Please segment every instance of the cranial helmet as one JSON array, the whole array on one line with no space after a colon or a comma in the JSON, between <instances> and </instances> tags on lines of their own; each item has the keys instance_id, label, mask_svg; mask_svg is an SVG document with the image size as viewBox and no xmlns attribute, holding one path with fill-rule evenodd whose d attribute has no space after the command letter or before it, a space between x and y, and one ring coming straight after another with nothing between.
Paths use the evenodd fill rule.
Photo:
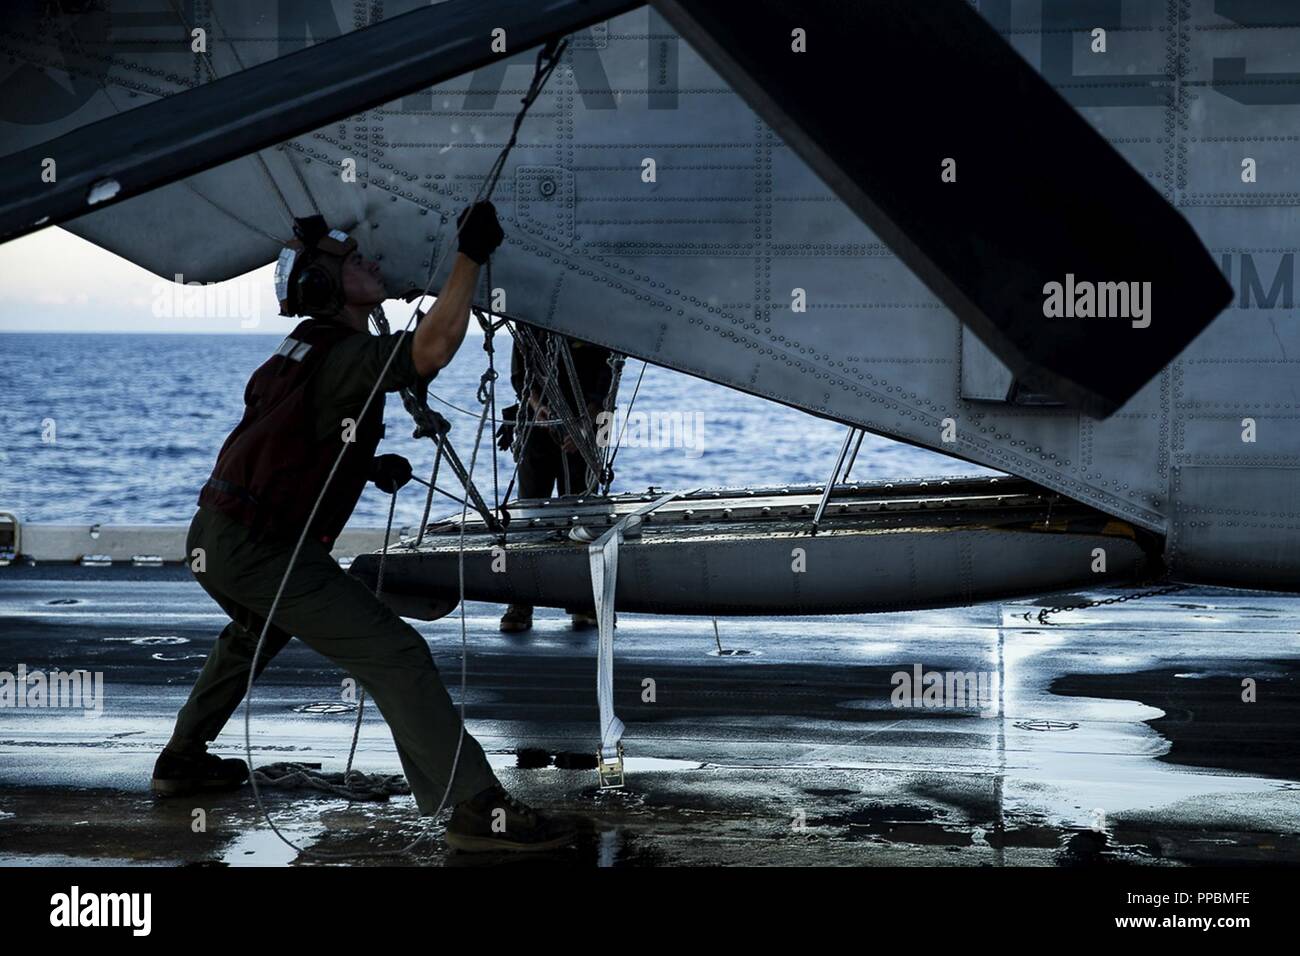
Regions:
<instances>
[{"instance_id":1,"label":"cranial helmet","mask_svg":"<svg viewBox=\"0 0 1300 956\"><path fill-rule=\"evenodd\" d=\"M324 317L336 314L344 304L342 269L345 258L358 247L356 241L341 230L330 229L321 215L294 219L294 238L281 252L275 269L275 292L280 304L282 315Z\"/></svg>"}]
</instances>

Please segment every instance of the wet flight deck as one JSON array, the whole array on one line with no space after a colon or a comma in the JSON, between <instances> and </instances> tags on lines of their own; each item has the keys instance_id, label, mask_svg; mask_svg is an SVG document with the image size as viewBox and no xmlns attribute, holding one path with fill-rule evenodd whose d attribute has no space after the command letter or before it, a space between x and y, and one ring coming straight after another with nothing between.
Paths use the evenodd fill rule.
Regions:
<instances>
[{"instance_id":1,"label":"wet flight deck","mask_svg":"<svg viewBox=\"0 0 1300 956\"><path fill-rule=\"evenodd\" d=\"M498 606L469 604L468 726L484 745L504 784L526 801L579 819L583 835L575 847L547 856L579 866L724 864L969 865L1300 863L1300 603L1285 595L1194 588L1037 619L1038 608L1130 592L1090 592L945 610L826 617L719 619L670 617L621 614L616 641L616 707L627 726L626 790L599 792L591 761L597 735L594 631L573 631L561 612L540 610L532 633L509 636L497 632ZM267 831L248 792L156 803L147 790L153 761L224 617L183 570L41 566L0 568L0 670L103 672L103 713L48 708L0 709L0 864L103 863L309 865ZM296 641L273 662L255 693L252 730L256 764L299 760L342 771L356 712L341 697L343 673ZM409 796L362 804L315 792L271 790L266 797L277 823L296 843L337 852L382 852L405 845L426 828ZM420 624L454 698L459 699L459 625L456 616ZM391 739L373 707L368 707L356 762L362 771L401 771ZM903 680L932 673L978 675L979 700L930 700ZM448 852L436 832L412 854L380 862L475 864L492 861ZM227 756L243 755L242 710L213 749Z\"/></svg>"}]
</instances>

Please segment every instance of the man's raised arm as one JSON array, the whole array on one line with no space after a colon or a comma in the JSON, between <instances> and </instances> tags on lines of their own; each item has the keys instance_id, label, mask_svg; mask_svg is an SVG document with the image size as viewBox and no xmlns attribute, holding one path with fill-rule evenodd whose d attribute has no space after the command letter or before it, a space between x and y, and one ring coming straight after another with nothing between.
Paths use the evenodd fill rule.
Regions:
<instances>
[{"instance_id":1,"label":"man's raised arm","mask_svg":"<svg viewBox=\"0 0 1300 956\"><path fill-rule=\"evenodd\" d=\"M430 379L448 364L462 343L467 330L471 304L480 269L504 237L491 202L481 202L461 213L458 222L461 226L458 251L451 272L434 305L419 322L412 340L412 357L416 372L422 379Z\"/></svg>"}]
</instances>

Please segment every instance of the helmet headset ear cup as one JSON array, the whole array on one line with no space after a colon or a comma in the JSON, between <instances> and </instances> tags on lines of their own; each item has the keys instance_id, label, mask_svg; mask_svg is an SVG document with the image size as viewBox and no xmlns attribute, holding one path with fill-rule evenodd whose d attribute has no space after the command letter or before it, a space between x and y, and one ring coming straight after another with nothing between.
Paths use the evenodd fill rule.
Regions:
<instances>
[{"instance_id":1,"label":"helmet headset ear cup","mask_svg":"<svg viewBox=\"0 0 1300 956\"><path fill-rule=\"evenodd\" d=\"M331 271L319 264L313 263L305 266L300 272L296 280L297 306L302 313L311 314L327 314L337 311L343 303L342 290Z\"/></svg>"},{"instance_id":2,"label":"helmet headset ear cup","mask_svg":"<svg viewBox=\"0 0 1300 956\"><path fill-rule=\"evenodd\" d=\"M329 317L340 311L345 303L343 283L343 265L348 256L357 249L356 240L339 230L330 230L323 217L317 215L294 219L295 239L288 244L277 266L277 289L280 289L281 275L285 276L282 314Z\"/></svg>"}]
</instances>

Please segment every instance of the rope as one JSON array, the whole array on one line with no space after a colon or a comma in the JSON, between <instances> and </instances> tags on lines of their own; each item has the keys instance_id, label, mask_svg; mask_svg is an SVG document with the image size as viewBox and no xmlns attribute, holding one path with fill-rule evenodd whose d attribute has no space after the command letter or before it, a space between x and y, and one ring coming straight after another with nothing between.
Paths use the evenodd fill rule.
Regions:
<instances>
[{"instance_id":1,"label":"rope","mask_svg":"<svg viewBox=\"0 0 1300 956\"><path fill-rule=\"evenodd\" d=\"M582 442L590 454L582 454L587 466L587 472L583 494L591 494L599 483L604 456L596 444L594 426L576 369L567 337L560 337L555 349L564 363L574 401L576 432L580 432ZM568 456L564 456L563 462L566 481L568 481ZM576 447L579 442L579 433L570 433Z\"/></svg>"},{"instance_id":2,"label":"rope","mask_svg":"<svg viewBox=\"0 0 1300 956\"><path fill-rule=\"evenodd\" d=\"M325 496L350 445L343 443L299 536L268 613L253 655L245 697L245 747L248 764L252 768L251 729L251 702L257 663L292 571ZM539 51L533 79L514 122L512 133L474 199L475 203L491 197L509 153L515 144L524 117L558 63L567 45L567 40L557 44L549 43ZM433 816L437 816L444 808L455 778L464 735L467 641L467 628L464 605L464 531L468 508L468 495L462 511L459 546L459 577L462 643L461 682L461 729L446 789ZM386 375L412 324L420 314L419 303L428 295L433 279L455 243L448 243L442 252L406 323L356 418L359 422L364 419ZM300 854L326 857L353 856L387 856L391 854L337 854L299 847L279 830L263 803L256 776L249 776L255 801L259 811L276 837ZM469 473L473 470L481 441L482 429L488 410L485 404L480 420ZM430 835L427 830L399 852L409 852ZM459 236L464 223L457 223L455 237Z\"/></svg>"},{"instance_id":3,"label":"rope","mask_svg":"<svg viewBox=\"0 0 1300 956\"><path fill-rule=\"evenodd\" d=\"M617 405L617 398L626 357L616 352L610 352L607 362L611 370L610 384L602 404L602 413L607 424L611 421ZM604 448L600 447L599 430L597 430L597 445L602 455L603 463L599 480L602 494L608 494L614 479L611 457L611 447L607 440Z\"/></svg>"},{"instance_id":4,"label":"rope","mask_svg":"<svg viewBox=\"0 0 1300 956\"><path fill-rule=\"evenodd\" d=\"M417 547L421 544L426 531L438 474L439 467L442 459L442 445L438 444L422 517L418 536L415 543Z\"/></svg>"},{"instance_id":5,"label":"rope","mask_svg":"<svg viewBox=\"0 0 1300 956\"><path fill-rule=\"evenodd\" d=\"M529 398L532 393L532 383L534 379L534 371L532 365L525 361L523 387L517 410L512 451L515 465L503 499L508 502L515 485L527 443L531 436L534 428L543 425L548 427L555 426L555 422L539 422L533 412ZM516 330L508 325L507 327L515 341L515 348L519 347ZM548 368L547 377L550 377L552 370Z\"/></svg>"},{"instance_id":6,"label":"rope","mask_svg":"<svg viewBox=\"0 0 1300 956\"><path fill-rule=\"evenodd\" d=\"M434 441L439 451L447 460L453 472L465 489L465 498L483 518L488 527L493 530L502 530L498 514L489 510L473 481L472 474L466 470L453 448L448 433L451 426L444 418L430 409L425 398L426 387L422 384L418 387L400 389L403 404L417 426L412 437L428 437ZM390 328L380 304L371 311L370 318L379 334L387 334ZM463 503L462 499L448 493L430 483L431 490L445 495L458 503Z\"/></svg>"},{"instance_id":7,"label":"rope","mask_svg":"<svg viewBox=\"0 0 1300 956\"><path fill-rule=\"evenodd\" d=\"M495 384L499 376L495 367L495 355L494 340L495 328L490 317L485 318L482 312L473 309L475 317L479 323L484 337L483 348L487 356L487 368L481 377L477 397L479 402L484 405L489 417L495 424L496 418ZM494 439L492 445L493 512L499 520L502 515L499 482L498 449ZM484 268L485 299L491 301L493 288L490 257ZM503 522L500 530L503 541L505 529Z\"/></svg>"},{"instance_id":8,"label":"rope","mask_svg":"<svg viewBox=\"0 0 1300 956\"><path fill-rule=\"evenodd\" d=\"M601 453L594 447L594 437L579 427L575 415L571 413L554 371L560 364L556 360L563 338L552 334L547 340L547 352L543 351L529 327L520 325L515 329L516 341L525 352L525 362L548 370L547 378L543 381L542 399L549 410L556 415L573 440L588 469L593 471L598 478L603 465ZM565 473L567 477L567 457L564 461Z\"/></svg>"},{"instance_id":9,"label":"rope","mask_svg":"<svg viewBox=\"0 0 1300 956\"><path fill-rule=\"evenodd\" d=\"M478 413L471 411L442 398L433 392L429 392L428 397L465 416L477 419ZM515 424L517 429L520 421L510 422L504 419L490 418L489 422L495 427L505 424ZM541 421L535 423L536 427L559 427L560 423L555 421Z\"/></svg>"},{"instance_id":10,"label":"rope","mask_svg":"<svg viewBox=\"0 0 1300 956\"><path fill-rule=\"evenodd\" d=\"M261 786L283 789L312 789L354 801L386 801L390 796L411 794L409 785L402 774L382 775L349 771L343 774L322 772L315 766L300 763L283 762L261 766L251 774Z\"/></svg>"},{"instance_id":11,"label":"rope","mask_svg":"<svg viewBox=\"0 0 1300 956\"><path fill-rule=\"evenodd\" d=\"M368 774L352 770L363 720L366 695L361 687L346 768L342 774L321 772L318 766L296 763L277 763L259 768L252 773L259 784L285 789L313 789L355 801L386 801L390 795L408 795L412 790L402 774ZM463 568L463 527L468 508L468 500L463 500L460 552L461 568L460 588L462 637L461 726L457 747L457 757L453 764L452 778L463 740L464 726L464 704L467 688L465 651L466 630L465 623ZM377 570L375 593L377 598L381 593L398 492L392 492L383 545ZM441 454L439 447L430 488L431 495ZM478 441L471 459L471 472L477 457ZM483 428L480 421L479 438ZM415 847L417 840L407 848Z\"/></svg>"},{"instance_id":12,"label":"rope","mask_svg":"<svg viewBox=\"0 0 1300 956\"><path fill-rule=\"evenodd\" d=\"M621 427L612 452L609 457L607 464L608 469L612 472L614 462L621 445L630 415L635 403L648 363L644 361L637 380L632 397L629 402L628 409Z\"/></svg>"},{"instance_id":13,"label":"rope","mask_svg":"<svg viewBox=\"0 0 1300 956\"><path fill-rule=\"evenodd\" d=\"M551 381L557 370L557 364L549 353L544 355L531 330L525 327L508 327L518 349L525 354L523 384L519 394L519 412L514 423L515 434L512 444L516 464L504 497L508 503L518 474L520 462L534 427L566 428L574 437L575 445L585 440L591 459L588 463L589 471L597 461L594 471L590 471L584 493L591 494L601 485L606 494L613 480L612 459L608 458L609 448L601 448L585 405L578 395L578 379L566 341L562 339L571 388L584 415L584 423L591 427L578 434L573 418L568 415L562 392ZM532 412L530 398L533 393L534 368L540 363L547 371L547 376L538 392L549 406L558 410L560 418L540 422ZM624 361L624 356L612 352L607 360L614 371L602 405L604 412L613 413ZM562 480L561 495L571 491L568 454L561 456ZM557 352L559 347L548 340L549 347Z\"/></svg>"},{"instance_id":14,"label":"rope","mask_svg":"<svg viewBox=\"0 0 1300 956\"><path fill-rule=\"evenodd\" d=\"M486 384L486 403L481 395L479 400L484 403L491 419L495 421L496 415L495 385L498 375L495 366L495 352L493 342L494 330L490 321L485 321L480 313L478 317L484 332L484 349L488 356L488 367L480 382L480 394ZM499 482L498 450L496 440L491 442L494 507L496 515L501 516L501 502ZM490 265L490 259L486 274L489 297L492 287Z\"/></svg>"}]
</instances>

